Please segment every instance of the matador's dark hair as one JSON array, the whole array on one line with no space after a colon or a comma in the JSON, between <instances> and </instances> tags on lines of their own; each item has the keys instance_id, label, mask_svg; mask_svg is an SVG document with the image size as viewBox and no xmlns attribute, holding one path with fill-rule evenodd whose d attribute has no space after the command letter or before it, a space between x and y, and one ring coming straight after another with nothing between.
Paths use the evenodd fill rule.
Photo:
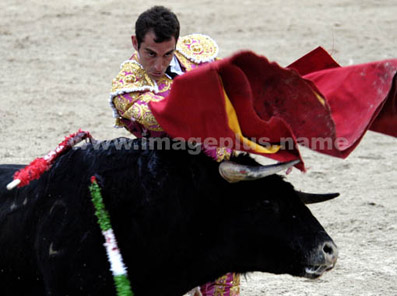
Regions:
<instances>
[{"instance_id":1,"label":"matador's dark hair","mask_svg":"<svg viewBox=\"0 0 397 296\"><path fill-rule=\"evenodd\" d=\"M170 40L174 35L176 42L179 36L180 30L180 25L177 16L169 9L162 6L155 6L143 12L138 18L135 24L135 33L138 43L138 48L143 41L146 34L151 31L155 32L156 37L155 42L161 42Z\"/></svg>"}]
</instances>

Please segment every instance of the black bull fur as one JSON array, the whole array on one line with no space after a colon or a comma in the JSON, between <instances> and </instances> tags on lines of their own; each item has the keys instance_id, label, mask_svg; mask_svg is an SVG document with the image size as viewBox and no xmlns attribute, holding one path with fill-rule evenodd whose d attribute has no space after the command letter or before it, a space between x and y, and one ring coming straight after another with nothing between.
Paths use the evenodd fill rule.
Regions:
<instances>
[{"instance_id":1,"label":"black bull fur","mask_svg":"<svg viewBox=\"0 0 397 296\"><path fill-rule=\"evenodd\" d=\"M12 180L13 173L22 166L0 165L0 296L41 295L116 295L102 235L95 216L89 193L90 176L96 175L104 198L135 295L181 295L196 286L212 280L228 272L246 273L253 271L309 276L304 268L321 265L325 257L336 251L331 239L305 205L301 202L292 186L276 174L260 180L230 184L223 180L218 173L218 164L203 154L192 155L186 151L148 149L142 146L141 139L130 142L135 149L121 149L112 143L105 149L90 144L70 151L59 158L50 170L26 187L6 191L6 184ZM252 162L247 157L244 162Z\"/></svg>"}]
</instances>

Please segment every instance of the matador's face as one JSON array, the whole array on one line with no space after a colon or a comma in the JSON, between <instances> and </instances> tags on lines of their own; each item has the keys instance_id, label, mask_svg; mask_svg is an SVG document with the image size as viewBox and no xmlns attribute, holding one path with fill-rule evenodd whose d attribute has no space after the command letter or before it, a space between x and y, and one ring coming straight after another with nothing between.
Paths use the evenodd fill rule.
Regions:
<instances>
[{"instance_id":1,"label":"matador's face","mask_svg":"<svg viewBox=\"0 0 397 296\"><path fill-rule=\"evenodd\" d=\"M152 79L157 80L164 76L167 68L170 64L176 47L176 41L174 37L167 41L161 42L155 42L156 36L153 31L149 31L145 36L138 49L138 42L135 36L132 36L133 45L138 54L139 63L141 64L147 73Z\"/></svg>"}]
</instances>

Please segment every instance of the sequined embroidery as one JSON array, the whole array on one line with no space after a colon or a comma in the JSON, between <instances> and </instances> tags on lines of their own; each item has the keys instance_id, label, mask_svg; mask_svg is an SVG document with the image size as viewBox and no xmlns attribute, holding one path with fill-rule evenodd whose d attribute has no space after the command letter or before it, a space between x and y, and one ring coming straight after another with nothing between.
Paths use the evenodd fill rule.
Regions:
<instances>
[{"instance_id":1,"label":"sequined embroidery","mask_svg":"<svg viewBox=\"0 0 397 296\"><path fill-rule=\"evenodd\" d=\"M200 34L193 34L185 36L179 38L176 50L189 60L194 62L198 64L208 62L214 61L218 54L219 48L214 40L208 36Z\"/></svg>"},{"instance_id":2,"label":"sequined embroidery","mask_svg":"<svg viewBox=\"0 0 397 296\"><path fill-rule=\"evenodd\" d=\"M132 106L124 115L124 117L128 117L132 118L144 126L148 129L152 131L163 131L163 129L162 129L153 115L146 101L139 100L134 104Z\"/></svg>"},{"instance_id":3,"label":"sequined embroidery","mask_svg":"<svg viewBox=\"0 0 397 296\"><path fill-rule=\"evenodd\" d=\"M158 89L159 93L164 93L170 90L171 88L172 80L165 76L161 78L157 81Z\"/></svg>"},{"instance_id":4,"label":"sequined embroidery","mask_svg":"<svg viewBox=\"0 0 397 296\"><path fill-rule=\"evenodd\" d=\"M223 161L224 160L229 160L232 154L232 149L224 147L216 147L216 161L219 162Z\"/></svg>"},{"instance_id":5,"label":"sequined embroidery","mask_svg":"<svg viewBox=\"0 0 397 296\"><path fill-rule=\"evenodd\" d=\"M119 110L127 110L133 104L134 100L128 95L127 96L123 95L120 95L114 98L114 103L115 107Z\"/></svg>"},{"instance_id":6,"label":"sequined embroidery","mask_svg":"<svg viewBox=\"0 0 397 296\"><path fill-rule=\"evenodd\" d=\"M208 283L202 286L201 287L201 292L203 296L240 296L240 275L235 273L229 273L217 279L213 282Z\"/></svg>"},{"instance_id":7,"label":"sequined embroidery","mask_svg":"<svg viewBox=\"0 0 397 296\"><path fill-rule=\"evenodd\" d=\"M138 62L132 60L128 60L121 65L121 70L117 76L113 79L112 84L112 93L125 89L139 91L147 90L152 91L157 91L157 86L155 82L148 76L146 72Z\"/></svg>"},{"instance_id":8,"label":"sequined embroidery","mask_svg":"<svg viewBox=\"0 0 397 296\"><path fill-rule=\"evenodd\" d=\"M189 60L184 56L180 53L179 52L175 52L175 55L180 63L185 69L186 72L188 72L193 69L198 67L198 65Z\"/></svg>"}]
</instances>

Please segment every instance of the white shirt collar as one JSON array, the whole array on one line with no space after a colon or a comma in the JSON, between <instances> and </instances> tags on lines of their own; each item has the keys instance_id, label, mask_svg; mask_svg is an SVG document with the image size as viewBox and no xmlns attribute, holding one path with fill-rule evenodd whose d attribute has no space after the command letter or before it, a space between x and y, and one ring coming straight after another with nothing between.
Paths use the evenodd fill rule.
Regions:
<instances>
[{"instance_id":1,"label":"white shirt collar","mask_svg":"<svg viewBox=\"0 0 397 296\"><path fill-rule=\"evenodd\" d=\"M179 75L181 75L185 72L183 72L178 60L177 59L175 55L174 54L172 61L171 59L170 68L171 72L175 73Z\"/></svg>"}]
</instances>

